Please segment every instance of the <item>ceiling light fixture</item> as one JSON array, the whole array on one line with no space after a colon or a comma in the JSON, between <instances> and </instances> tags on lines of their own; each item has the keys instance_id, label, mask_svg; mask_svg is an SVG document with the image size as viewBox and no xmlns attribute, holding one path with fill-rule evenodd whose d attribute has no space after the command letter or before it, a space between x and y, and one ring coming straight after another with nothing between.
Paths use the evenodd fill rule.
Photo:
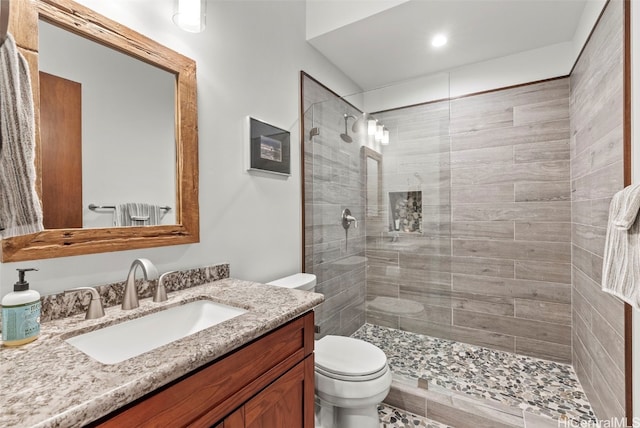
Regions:
<instances>
[{"instance_id":1,"label":"ceiling light fixture","mask_svg":"<svg viewBox=\"0 0 640 428\"><path fill-rule=\"evenodd\" d=\"M174 9L173 22L180 28L185 31L195 33L202 32L205 28L206 6L206 0L174 0Z\"/></svg>"},{"instance_id":2,"label":"ceiling light fixture","mask_svg":"<svg viewBox=\"0 0 640 428\"><path fill-rule=\"evenodd\" d=\"M443 33L442 35L441 33L434 36L431 41L432 46L438 48L444 46L447 42L447 38Z\"/></svg>"}]
</instances>

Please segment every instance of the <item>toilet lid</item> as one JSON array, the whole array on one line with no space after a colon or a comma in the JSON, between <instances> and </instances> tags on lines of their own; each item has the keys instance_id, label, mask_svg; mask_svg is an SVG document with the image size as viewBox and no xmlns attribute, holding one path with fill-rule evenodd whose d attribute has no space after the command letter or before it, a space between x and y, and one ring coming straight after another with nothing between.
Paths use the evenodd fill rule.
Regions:
<instances>
[{"instance_id":1,"label":"toilet lid","mask_svg":"<svg viewBox=\"0 0 640 428\"><path fill-rule=\"evenodd\" d=\"M382 350L375 346L367 342L355 338L328 335L315 342L315 366L325 372L343 376L364 376L379 372L386 367L387 360L386 356Z\"/></svg>"}]
</instances>

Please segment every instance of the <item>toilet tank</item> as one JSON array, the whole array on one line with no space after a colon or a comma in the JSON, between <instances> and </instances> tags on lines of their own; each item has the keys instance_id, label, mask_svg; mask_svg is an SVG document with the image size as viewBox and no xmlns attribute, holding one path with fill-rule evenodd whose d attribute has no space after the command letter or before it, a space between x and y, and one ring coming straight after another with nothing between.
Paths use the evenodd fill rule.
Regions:
<instances>
[{"instance_id":1,"label":"toilet tank","mask_svg":"<svg viewBox=\"0 0 640 428\"><path fill-rule=\"evenodd\" d=\"M314 291L316 283L316 277L314 274L302 273L298 273L293 275L274 280L266 284L277 286L294 289L309 291Z\"/></svg>"}]
</instances>

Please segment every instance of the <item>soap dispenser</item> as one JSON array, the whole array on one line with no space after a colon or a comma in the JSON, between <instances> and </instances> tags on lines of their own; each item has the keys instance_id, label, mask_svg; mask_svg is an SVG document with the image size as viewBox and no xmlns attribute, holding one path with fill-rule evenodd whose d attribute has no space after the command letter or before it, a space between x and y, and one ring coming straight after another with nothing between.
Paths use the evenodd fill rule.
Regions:
<instances>
[{"instance_id":1,"label":"soap dispenser","mask_svg":"<svg viewBox=\"0 0 640 428\"><path fill-rule=\"evenodd\" d=\"M40 332L40 317L41 309L40 294L34 290L29 290L29 284L25 279L25 272L38 270L33 268L26 269L17 269L19 273L19 280L14 285L14 292L7 294L2 300L2 338L4 346L19 346L35 340L38 336Z\"/></svg>"}]
</instances>

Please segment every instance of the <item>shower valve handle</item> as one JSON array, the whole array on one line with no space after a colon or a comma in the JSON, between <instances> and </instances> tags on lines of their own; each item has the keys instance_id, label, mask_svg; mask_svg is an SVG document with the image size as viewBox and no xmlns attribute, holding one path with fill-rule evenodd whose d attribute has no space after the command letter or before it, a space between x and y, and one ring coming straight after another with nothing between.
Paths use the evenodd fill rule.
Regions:
<instances>
[{"instance_id":1,"label":"shower valve handle","mask_svg":"<svg viewBox=\"0 0 640 428\"><path fill-rule=\"evenodd\" d=\"M344 209L342 213L342 224L345 229L347 229L350 227L351 223L354 223L354 227L356 228L358 227L358 223L356 218L352 216L350 210L348 209Z\"/></svg>"}]
</instances>

